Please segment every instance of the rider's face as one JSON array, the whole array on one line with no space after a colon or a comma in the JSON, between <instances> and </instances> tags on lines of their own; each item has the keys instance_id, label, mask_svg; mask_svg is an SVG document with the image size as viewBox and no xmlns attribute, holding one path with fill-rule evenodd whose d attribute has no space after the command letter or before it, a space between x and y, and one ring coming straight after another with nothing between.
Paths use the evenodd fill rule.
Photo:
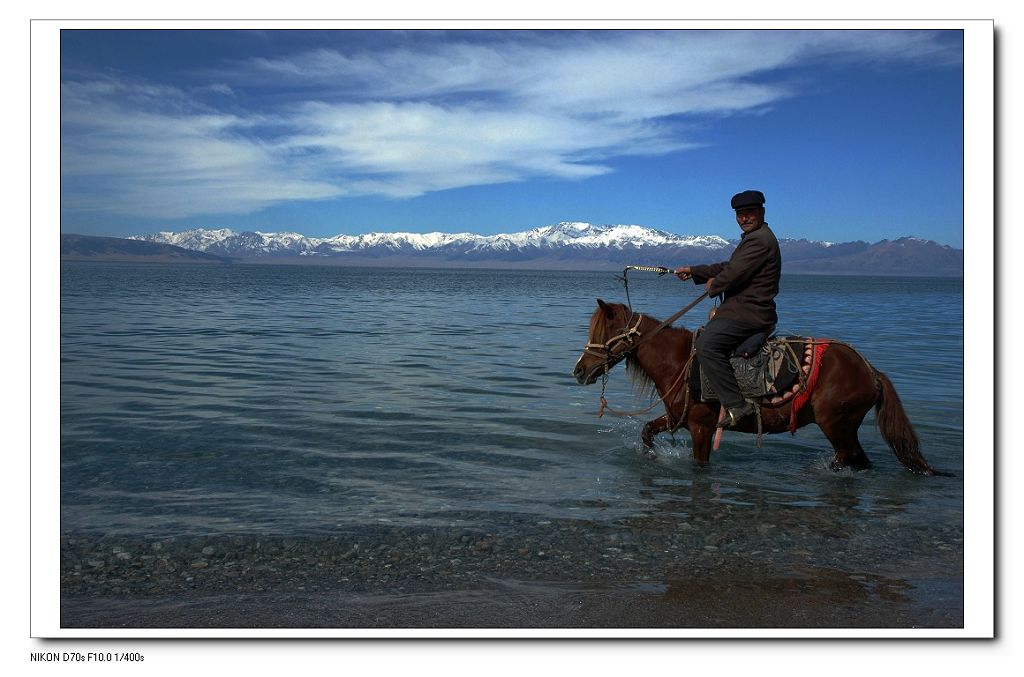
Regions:
<instances>
[{"instance_id":1,"label":"rider's face","mask_svg":"<svg viewBox=\"0 0 1024 677\"><path fill-rule=\"evenodd\" d=\"M736 213L736 220L741 229L746 233L756 229L762 225L765 211L763 207L753 207L737 210Z\"/></svg>"}]
</instances>

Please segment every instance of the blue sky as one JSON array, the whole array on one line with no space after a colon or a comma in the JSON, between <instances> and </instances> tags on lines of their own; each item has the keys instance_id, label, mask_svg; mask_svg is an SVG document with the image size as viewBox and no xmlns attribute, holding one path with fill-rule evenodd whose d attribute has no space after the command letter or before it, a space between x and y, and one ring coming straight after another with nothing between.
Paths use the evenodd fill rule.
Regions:
<instances>
[{"instance_id":1,"label":"blue sky","mask_svg":"<svg viewBox=\"0 0 1024 677\"><path fill-rule=\"evenodd\" d=\"M963 44L961 31L775 31L362 31L66 30L61 33L61 232L116 236L200 227L299 232L310 237L379 231L506 233L564 221L639 224L681 234L739 235L729 205L731 194L750 187L766 192L768 220L780 237L875 241L913 235L963 247Z\"/></svg>"}]
</instances>

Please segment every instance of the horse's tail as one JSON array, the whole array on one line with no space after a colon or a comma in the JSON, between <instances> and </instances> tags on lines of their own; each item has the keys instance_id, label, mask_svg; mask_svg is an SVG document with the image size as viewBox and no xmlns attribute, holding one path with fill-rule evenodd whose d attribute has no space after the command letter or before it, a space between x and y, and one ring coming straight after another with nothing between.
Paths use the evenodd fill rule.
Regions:
<instances>
[{"instance_id":1,"label":"horse's tail","mask_svg":"<svg viewBox=\"0 0 1024 677\"><path fill-rule=\"evenodd\" d=\"M902 464L912 472L925 475L936 475L920 452L918 439L913 427L907 416L893 385L887 376L881 372L875 370L879 393L876 402L876 422L883 438Z\"/></svg>"}]
</instances>

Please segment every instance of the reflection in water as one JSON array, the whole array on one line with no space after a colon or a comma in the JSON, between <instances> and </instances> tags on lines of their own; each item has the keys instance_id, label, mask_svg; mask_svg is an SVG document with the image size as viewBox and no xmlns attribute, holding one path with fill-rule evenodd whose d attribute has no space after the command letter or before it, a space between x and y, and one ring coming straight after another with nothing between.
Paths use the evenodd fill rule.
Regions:
<instances>
[{"instance_id":1,"label":"reflection in water","mask_svg":"<svg viewBox=\"0 0 1024 677\"><path fill-rule=\"evenodd\" d=\"M818 567L800 567L788 575L752 569L742 572L716 572L704 578L681 578L667 581L661 598L668 603L703 610L705 626L718 627L872 627L878 623L875 619L862 613L865 608L886 608L891 617L911 614L913 599L910 593L912 586L905 580L870 574L850 574L844 571ZM949 625L955 627L956 619L951 617Z\"/></svg>"},{"instance_id":2,"label":"reflection in water","mask_svg":"<svg viewBox=\"0 0 1024 677\"><path fill-rule=\"evenodd\" d=\"M912 575L926 575L929 571L943 576L963 569L956 555L962 551L962 525L937 519L920 522L909 516L913 495L902 501L887 495L885 502L878 501L871 484L852 473L813 483L817 498L809 501L807 495L724 481L699 472L688 478L658 477L652 473L643 477L639 491L650 508L643 517L634 517L617 522L633 529L685 536L677 542L681 564L696 562L751 567L780 574L796 571L807 566L854 575L867 570L899 580ZM925 563L917 552L926 543L934 544L935 569ZM876 586L880 593L893 590L892 586Z\"/></svg>"}]
</instances>

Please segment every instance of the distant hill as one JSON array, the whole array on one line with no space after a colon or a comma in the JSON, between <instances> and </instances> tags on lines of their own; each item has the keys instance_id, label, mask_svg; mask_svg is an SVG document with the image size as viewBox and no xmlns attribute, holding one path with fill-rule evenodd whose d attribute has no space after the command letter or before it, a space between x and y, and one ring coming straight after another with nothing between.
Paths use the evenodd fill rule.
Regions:
<instances>
[{"instance_id":1,"label":"distant hill","mask_svg":"<svg viewBox=\"0 0 1024 677\"><path fill-rule=\"evenodd\" d=\"M73 234L61 234L60 241L61 248L60 255L62 260L86 260L97 261L223 263L231 262L229 258L192 250L169 244L118 238L89 236Z\"/></svg>"},{"instance_id":2,"label":"distant hill","mask_svg":"<svg viewBox=\"0 0 1024 677\"><path fill-rule=\"evenodd\" d=\"M963 277L964 261L964 251L919 238L906 237L891 241L886 240L870 245L862 242L831 246L828 252L792 252L783 246L784 272L797 273L954 276Z\"/></svg>"},{"instance_id":3,"label":"distant hill","mask_svg":"<svg viewBox=\"0 0 1024 677\"><path fill-rule=\"evenodd\" d=\"M726 261L739 241L704 235L679 235L635 225L597 225L567 222L516 233L485 236L468 233L377 233L311 238L295 233L197 229L135 236L128 240L92 238L117 243L169 246L173 249L147 254L126 244L110 244L111 255L89 250L87 256L184 256L183 252L212 255L214 259L250 263L340 264L361 266L514 268L569 270L614 270L630 264L672 266ZM963 251L914 236L872 243L861 241L836 243L799 239L780 239L784 273L963 277Z\"/></svg>"}]
</instances>

